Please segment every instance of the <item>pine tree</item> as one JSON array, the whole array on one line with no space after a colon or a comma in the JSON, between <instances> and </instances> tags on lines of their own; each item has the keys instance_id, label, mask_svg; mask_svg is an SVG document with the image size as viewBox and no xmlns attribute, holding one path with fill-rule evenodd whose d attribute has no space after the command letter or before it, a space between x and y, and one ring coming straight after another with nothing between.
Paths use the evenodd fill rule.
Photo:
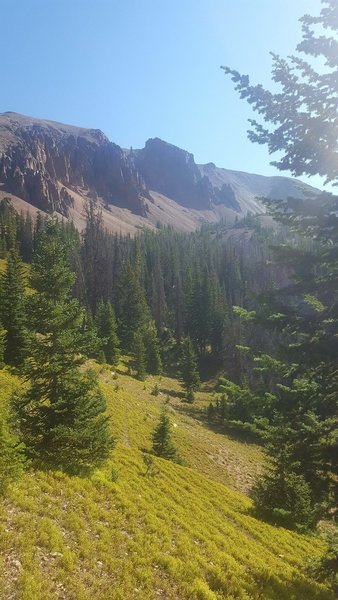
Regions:
<instances>
[{"instance_id":1,"label":"pine tree","mask_svg":"<svg viewBox=\"0 0 338 600\"><path fill-rule=\"evenodd\" d=\"M113 290L113 258L114 252L113 237L107 233L104 227L102 215L102 207L95 199L91 199L86 206L86 227L83 234L82 255L83 264L82 275L85 284L86 304L95 315L97 306L101 298L105 300L112 298Z\"/></svg>"},{"instance_id":2,"label":"pine tree","mask_svg":"<svg viewBox=\"0 0 338 600\"><path fill-rule=\"evenodd\" d=\"M188 301L188 327L189 335L197 346L200 357L205 355L207 350L207 346L211 336L212 309L211 302L211 279L206 267L202 274L199 268L194 274L192 287L190 291L190 297Z\"/></svg>"},{"instance_id":3,"label":"pine tree","mask_svg":"<svg viewBox=\"0 0 338 600\"><path fill-rule=\"evenodd\" d=\"M193 392L199 389L200 384L200 380L197 365L197 361L196 356L191 339L188 337L182 341L181 350L181 358L180 363L181 377L183 381L183 384L187 394L187 399L192 402L194 398Z\"/></svg>"},{"instance_id":4,"label":"pine tree","mask_svg":"<svg viewBox=\"0 0 338 600\"><path fill-rule=\"evenodd\" d=\"M103 346L102 346L106 362L109 364L114 366L118 364L120 355L119 348L119 343L116 331L116 322L114 312L110 302L106 302L101 299L99 303L96 315L95 322L98 337L102 342Z\"/></svg>"},{"instance_id":5,"label":"pine tree","mask_svg":"<svg viewBox=\"0 0 338 600\"><path fill-rule=\"evenodd\" d=\"M32 219L28 211L25 217L22 212L18 217L17 222L17 240L19 247L21 256L24 262L31 262L32 257L33 245L33 224Z\"/></svg>"},{"instance_id":6,"label":"pine tree","mask_svg":"<svg viewBox=\"0 0 338 600\"><path fill-rule=\"evenodd\" d=\"M76 300L69 297L74 277L67 264L67 252L60 240L60 230L56 221L51 220L46 223L45 233L40 238L31 271L30 284L34 291L30 299L29 310L30 323L35 332L26 369L26 376L29 383L28 389L14 399L13 406L17 416L18 424L28 457L49 468L59 468L71 473L85 472L99 464L107 457L114 443L108 428L108 419L104 414L106 406L93 373L82 373L78 367L85 362L85 354L91 339L81 331L83 312Z\"/></svg>"},{"instance_id":7,"label":"pine tree","mask_svg":"<svg viewBox=\"0 0 338 600\"><path fill-rule=\"evenodd\" d=\"M293 475L303 475L309 488L312 503L321 496L325 503L335 505L338 497L337 474L338 470L336 423L338 390L337 373L338 335L337 298L338 196L325 193L302 200L292 198L282 202L267 202L270 211L278 221L288 225L299 235L316 241L316 246L306 250L283 247L279 252L280 263L294 271L293 283L270 295L267 304L267 323L273 324L285 337L283 358L289 366L289 380L279 385L278 418L283 417L288 421L289 444L292 448ZM319 175L336 184L338 180L338 158L337 151L338 135L337 100L338 42L336 36L338 29L338 3L334 0L323 0L324 5L318 18L305 15L302 19L303 39L297 47L297 54L285 60L273 54L272 78L281 88L279 93L272 93L261 86L253 86L247 77L227 67L224 71L231 76L241 97L246 99L261 116L264 121L251 120L252 129L248 135L252 141L267 145L270 153L280 152L280 159L272 163L281 170L289 170L295 175ZM276 443L268 448L271 456L279 449ZM320 72L316 71L319 57L324 62Z\"/></svg>"},{"instance_id":8,"label":"pine tree","mask_svg":"<svg viewBox=\"0 0 338 600\"><path fill-rule=\"evenodd\" d=\"M128 260L124 265L119 278L118 284L117 313L119 325L119 336L123 349L128 353L134 344L134 334L138 332L149 320L149 310L146 301L144 291L140 279L140 263L137 255L132 265Z\"/></svg>"},{"instance_id":9,"label":"pine tree","mask_svg":"<svg viewBox=\"0 0 338 600\"><path fill-rule=\"evenodd\" d=\"M172 428L169 417L166 411L162 410L159 421L154 430L152 434L152 450L155 455L176 462L180 462L180 458L176 449L172 441Z\"/></svg>"},{"instance_id":10,"label":"pine tree","mask_svg":"<svg viewBox=\"0 0 338 600\"><path fill-rule=\"evenodd\" d=\"M269 440L267 448L269 453L270 466L254 486L252 493L257 513L274 523L299 529L311 527L316 519L315 510L313 504L310 485L306 481L303 474L297 473L299 465L295 460L293 442L295 432L285 419L279 418L268 434Z\"/></svg>"},{"instance_id":11,"label":"pine tree","mask_svg":"<svg viewBox=\"0 0 338 600\"><path fill-rule=\"evenodd\" d=\"M164 328L165 317L167 310L166 300L164 286L163 275L159 258L158 254L156 254L155 263L153 272L151 280L151 302L152 312L157 330L158 334L161 334Z\"/></svg>"},{"instance_id":12,"label":"pine tree","mask_svg":"<svg viewBox=\"0 0 338 600\"><path fill-rule=\"evenodd\" d=\"M137 378L142 381L146 378L146 349L144 343L143 334L142 330L134 332L132 351L132 365L136 373Z\"/></svg>"},{"instance_id":13,"label":"pine tree","mask_svg":"<svg viewBox=\"0 0 338 600\"><path fill-rule=\"evenodd\" d=\"M151 322L146 326L144 327L143 334L143 339L145 348L146 360L146 369L147 373L154 375L160 374L162 369L162 362L161 358L159 340L158 340L156 328L153 322Z\"/></svg>"},{"instance_id":14,"label":"pine tree","mask_svg":"<svg viewBox=\"0 0 338 600\"><path fill-rule=\"evenodd\" d=\"M0 201L0 258L6 258L8 251L16 247L17 221L17 216L16 212L13 207L9 198L5 198Z\"/></svg>"},{"instance_id":15,"label":"pine tree","mask_svg":"<svg viewBox=\"0 0 338 600\"><path fill-rule=\"evenodd\" d=\"M336 37L338 29L338 6L336 0L323 0L324 5L318 18L306 15L302 19L302 40L297 47L297 53L286 60L273 53L272 79L280 86L280 92L272 93L261 85L251 85L249 78L228 67L222 67L226 74L230 74L241 97L247 100L250 104L262 117L262 121L250 120L252 129L249 133L249 139L254 142L267 145L270 153L280 152L280 158L273 163L278 169L291 171L296 177L304 174L325 176L327 181L337 181L337 143L338 135L337 100L338 42ZM318 56L324 67L317 72ZM332 32L331 36L326 34Z\"/></svg>"},{"instance_id":16,"label":"pine tree","mask_svg":"<svg viewBox=\"0 0 338 600\"><path fill-rule=\"evenodd\" d=\"M6 363L18 367L23 363L27 350L28 336L25 324L25 302L23 276L23 267L17 249L11 249L7 256L7 264L6 269L1 278L0 309L0 320L4 329L6 330L4 355L4 359Z\"/></svg>"}]
</instances>

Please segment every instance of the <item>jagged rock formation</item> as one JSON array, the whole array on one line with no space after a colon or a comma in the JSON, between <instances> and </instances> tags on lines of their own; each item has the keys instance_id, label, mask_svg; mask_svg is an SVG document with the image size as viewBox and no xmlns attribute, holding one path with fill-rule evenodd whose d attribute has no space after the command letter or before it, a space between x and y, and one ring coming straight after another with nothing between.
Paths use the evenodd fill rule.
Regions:
<instances>
[{"instance_id":1,"label":"jagged rock formation","mask_svg":"<svg viewBox=\"0 0 338 600\"><path fill-rule=\"evenodd\" d=\"M81 128L10 113L0 114L0 197L6 194L12 195L19 210L30 207L45 211L56 210L64 216L72 218L80 229L84 224L84 203L88 197L94 197L103 206L103 217L108 230L133 233L139 228L167 224L186 231L195 229L204 222L216 221L224 217L231 221L249 211L257 214L265 211L258 197L284 198L288 196L300 196L314 189L291 178L279 177L267 177L218 168L213 163L197 165L192 154L156 138L148 140L144 148L139 150L125 150L113 143L99 130Z\"/></svg>"},{"instance_id":2,"label":"jagged rock formation","mask_svg":"<svg viewBox=\"0 0 338 600\"><path fill-rule=\"evenodd\" d=\"M106 206L111 204L129 209L136 214L145 216L146 212L145 198L149 197L147 190L128 153L109 141L107 137L99 130L87 130L51 122L23 117L14 113L6 113L0 116L0 179L3 189L45 211L53 208L67 217L73 202L70 190L101 198Z\"/></svg>"},{"instance_id":3,"label":"jagged rock formation","mask_svg":"<svg viewBox=\"0 0 338 600\"><path fill-rule=\"evenodd\" d=\"M202 176L196 164L195 164L193 155L181 149L166 143L156 137L147 141L144 149L135 152L135 163L138 169L142 174L149 189L156 191L169 198L171 198L179 204L188 208L202 209L207 210L211 208L212 192L212 187L208 179Z\"/></svg>"},{"instance_id":4,"label":"jagged rock formation","mask_svg":"<svg viewBox=\"0 0 338 600\"><path fill-rule=\"evenodd\" d=\"M138 169L142 174L149 189L156 191L174 200L181 205L188 208L202 210L211 210L216 204L221 204L236 211L241 212L241 208L230 185L225 183L220 188L213 186L207 175L197 165L192 154L156 138L147 140L144 149L135 152L135 163Z\"/></svg>"}]
</instances>

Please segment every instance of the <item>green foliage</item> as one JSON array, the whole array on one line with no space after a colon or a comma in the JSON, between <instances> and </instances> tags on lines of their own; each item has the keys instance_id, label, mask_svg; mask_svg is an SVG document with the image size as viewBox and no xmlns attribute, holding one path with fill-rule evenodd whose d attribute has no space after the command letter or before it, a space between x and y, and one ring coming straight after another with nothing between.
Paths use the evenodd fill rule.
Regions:
<instances>
[{"instance_id":1,"label":"green foliage","mask_svg":"<svg viewBox=\"0 0 338 600\"><path fill-rule=\"evenodd\" d=\"M6 339L6 330L4 330L0 325L0 368L3 366L4 362L5 343Z\"/></svg>"},{"instance_id":2,"label":"green foliage","mask_svg":"<svg viewBox=\"0 0 338 600\"><path fill-rule=\"evenodd\" d=\"M255 142L267 145L270 153L280 152L281 156L273 164L280 170L291 171L293 175L298 176L305 174L312 175L318 174L326 177L328 182L337 179L337 164L336 159L338 134L336 93L337 61L337 32L338 8L335 0L323 0L324 5L318 18L306 15L302 19L303 40L297 45L297 54L291 56L286 60L272 53L273 60L272 77L275 83L279 84L279 90L273 94L261 85L251 85L248 75L241 75L236 71L224 66L225 74L230 74L241 97L246 99L261 117L261 121L249 120L253 129L249 133L249 139ZM322 68L316 72L318 57L323 64Z\"/></svg>"},{"instance_id":3,"label":"green foliage","mask_svg":"<svg viewBox=\"0 0 338 600\"><path fill-rule=\"evenodd\" d=\"M22 444L9 433L7 425L2 417L0 421L0 495L4 494L11 483L17 479L22 475L26 463Z\"/></svg>"},{"instance_id":4,"label":"green foliage","mask_svg":"<svg viewBox=\"0 0 338 600\"><path fill-rule=\"evenodd\" d=\"M27 455L45 466L63 469L72 473L87 471L99 464L108 456L114 442L108 428L107 419L104 415L105 401L98 389L94 374L80 372L78 368L85 360L85 353L92 338L81 331L83 312L76 299L70 299L70 291L74 278L67 264L65 247L60 240L59 228L55 220L46 223L46 233L41 236L31 272L30 285L35 291L30 300L29 315L31 325L36 332L30 348L30 354L26 367L26 375L30 384L27 390L15 397L14 406L20 431L26 447Z\"/></svg>"},{"instance_id":5,"label":"green foliage","mask_svg":"<svg viewBox=\"0 0 338 600\"><path fill-rule=\"evenodd\" d=\"M154 458L156 473L145 476L146 467L140 454L158 417L160 402L134 378L119 373L120 389L116 394L106 368L101 374L103 391L120 441L114 453L113 463L109 461L89 478L70 477L59 471L28 471L0 501L3 534L0 538L0 552L4 563L18 568L18 577L8 577L7 571L0 574L0 597L7 598L18 596L22 600L41 600L54 597L58 588L66 598L111 598L113 581L120 598L153 598L159 589L168 600L225 597L279 600L283 597L301 600L334 600L327 585L315 581L305 570L307 555L319 560L325 550L325 544L315 536L303 535L280 527L276 528L252 516L250 499L226 485L227 473L234 472L231 484L237 487L258 468L259 455L253 446L232 441L207 430L195 420L182 413L182 404L176 412L173 404L170 411L178 425L175 431L175 443L192 468L182 468L171 461ZM5 370L0 375L0 399L5 389L7 398L10 386L22 384ZM163 385L172 392L180 389L177 381L163 376ZM112 465L119 474L117 482L112 481ZM205 394L205 400L210 400L209 393L201 392L197 401ZM226 458L220 465L213 457ZM128 422L128 441L124 438ZM233 464L229 465L228 459L233 456Z\"/></svg>"},{"instance_id":6,"label":"green foliage","mask_svg":"<svg viewBox=\"0 0 338 600\"><path fill-rule=\"evenodd\" d=\"M262 516L273 523L302 530L312 526L314 519L310 488L302 475L298 475L293 472L283 472L280 468L276 469L263 475L252 491L252 496L255 502L255 507L258 515Z\"/></svg>"},{"instance_id":7,"label":"green foliage","mask_svg":"<svg viewBox=\"0 0 338 600\"><path fill-rule=\"evenodd\" d=\"M140 279L140 259L138 251L133 263L127 262L121 270L118 286L117 295L118 299L117 306L118 311L117 313L119 324L119 335L124 351L130 351L134 343L134 335L144 328L145 324L149 322L149 310L146 301L144 291Z\"/></svg>"},{"instance_id":8,"label":"green foliage","mask_svg":"<svg viewBox=\"0 0 338 600\"><path fill-rule=\"evenodd\" d=\"M273 462L273 475L266 475L258 489L257 503L263 508L265 495L268 511L275 510L279 492L280 498L278 508L290 513L292 501L288 495L283 495L278 486L295 483L304 504L308 504L309 524L314 513L316 520L326 507L336 505L338 495L337 486L337 389L338 320L336 286L338 270L337 255L338 234L337 219L338 197L323 193L319 195L309 193L308 199L267 200L268 208L277 221L288 226L296 234L303 237L303 243L297 247L287 244L278 248L277 255L278 266L287 270L292 279L280 289L265 295L259 317L261 324L264 319L270 331L278 334L280 364L272 361L274 372L268 383L276 399L271 432L268 453ZM273 53L272 79L281 88L274 94L259 85L253 87L247 77L226 66L225 73L230 74L241 97L246 99L261 116L261 121L251 120L252 129L248 136L254 142L267 144L270 153L280 152L280 159L273 163L281 170L289 170L295 175L320 175L337 184L337 151L338 127L336 94L338 43L336 37L338 29L338 6L335 0L323 0L323 6L318 18L305 15L302 19L302 40L297 47L297 54L284 60ZM259 372L266 381L268 360L258 363ZM295 520L306 525L301 513ZM321 69L316 71L319 57L322 61Z\"/></svg>"},{"instance_id":9,"label":"green foliage","mask_svg":"<svg viewBox=\"0 0 338 600\"><path fill-rule=\"evenodd\" d=\"M324 537L327 547L326 553L319 559L310 561L308 570L309 574L317 580L330 585L335 592L338 593L338 532L337 528L328 530Z\"/></svg>"},{"instance_id":10,"label":"green foliage","mask_svg":"<svg viewBox=\"0 0 338 600\"><path fill-rule=\"evenodd\" d=\"M313 526L325 512L327 507L329 475L327 471L327 465L323 460L323 442L325 434L325 430L314 414L300 412L300 401L305 390L302 388L300 393L298 389L290 396L290 390L283 390L283 400L285 404L285 412L276 414L272 423L265 433L267 444L266 449L271 466L256 485L254 497L258 513L270 518L276 518L277 513L281 515L280 522L288 526L301 526L306 527ZM296 491L298 499L293 497L292 486Z\"/></svg>"},{"instance_id":11,"label":"green foliage","mask_svg":"<svg viewBox=\"0 0 338 600\"><path fill-rule=\"evenodd\" d=\"M190 404L194 403L195 399L195 395L193 390L192 389L188 389L186 393L185 401Z\"/></svg>"},{"instance_id":12,"label":"green foliage","mask_svg":"<svg viewBox=\"0 0 338 600\"><path fill-rule=\"evenodd\" d=\"M214 410L214 417L224 424L231 428L253 434L258 437L262 437L266 427L271 419L275 400L275 396L266 392L261 394L255 393L247 386L241 386L225 378L219 378L216 390L222 393L221 398L217 400Z\"/></svg>"},{"instance_id":13,"label":"green foliage","mask_svg":"<svg viewBox=\"0 0 338 600\"><path fill-rule=\"evenodd\" d=\"M103 345L102 347L105 359L108 364L115 366L117 365L120 358L119 343L116 331L116 322L114 313L110 302L106 302L101 299L97 309L95 323L97 334Z\"/></svg>"},{"instance_id":14,"label":"green foliage","mask_svg":"<svg viewBox=\"0 0 338 600\"><path fill-rule=\"evenodd\" d=\"M3 327L6 331L5 339L4 358L6 363L17 367L21 366L27 353L28 337L26 326L25 305L25 301L23 277L23 267L17 250L13 248L8 252L6 270L1 276L0 285L0 321Z\"/></svg>"},{"instance_id":15,"label":"green foliage","mask_svg":"<svg viewBox=\"0 0 338 600\"><path fill-rule=\"evenodd\" d=\"M112 466L111 471L111 480L114 484L118 479L119 475L119 473L115 466Z\"/></svg>"},{"instance_id":16,"label":"green foliage","mask_svg":"<svg viewBox=\"0 0 338 600\"><path fill-rule=\"evenodd\" d=\"M182 342L181 347L180 372L184 387L187 393L195 391L199 388L200 384L200 380L198 371L196 354L195 353L192 342L190 338L185 338Z\"/></svg>"},{"instance_id":17,"label":"green foliage","mask_svg":"<svg viewBox=\"0 0 338 600\"><path fill-rule=\"evenodd\" d=\"M256 312L247 310L242 307L238 306L233 306L233 311L238 317L244 321L252 321L256 316Z\"/></svg>"},{"instance_id":18,"label":"green foliage","mask_svg":"<svg viewBox=\"0 0 338 600\"><path fill-rule=\"evenodd\" d=\"M5 198L0 201L0 258L6 258L8 251L16 247L17 223L16 212L11 205L9 198Z\"/></svg>"},{"instance_id":19,"label":"green foliage","mask_svg":"<svg viewBox=\"0 0 338 600\"><path fill-rule=\"evenodd\" d=\"M172 438L172 428L169 417L166 411L162 410L159 421L154 430L152 434L152 450L155 455L176 462L180 462L180 458L178 453L173 443Z\"/></svg>"},{"instance_id":20,"label":"green foliage","mask_svg":"<svg viewBox=\"0 0 338 600\"><path fill-rule=\"evenodd\" d=\"M146 476L153 477L159 473L159 471L156 467L155 463L154 458L151 454L145 453L142 454L142 459L146 468L146 470L144 474Z\"/></svg>"},{"instance_id":21,"label":"green foliage","mask_svg":"<svg viewBox=\"0 0 338 600\"><path fill-rule=\"evenodd\" d=\"M157 335L155 324L151 322L145 326L143 330L143 339L145 348L146 362L146 369L147 373L154 375L160 374L162 370L162 364L159 341Z\"/></svg>"},{"instance_id":22,"label":"green foliage","mask_svg":"<svg viewBox=\"0 0 338 600\"><path fill-rule=\"evenodd\" d=\"M146 349L144 343L143 333L142 330L139 330L134 333L132 349L132 366L136 373L136 376L139 380L144 381L146 377Z\"/></svg>"},{"instance_id":23,"label":"green foliage","mask_svg":"<svg viewBox=\"0 0 338 600\"><path fill-rule=\"evenodd\" d=\"M156 383L153 388L151 394L154 396L158 396L160 392L160 390L158 384L159 383Z\"/></svg>"}]
</instances>

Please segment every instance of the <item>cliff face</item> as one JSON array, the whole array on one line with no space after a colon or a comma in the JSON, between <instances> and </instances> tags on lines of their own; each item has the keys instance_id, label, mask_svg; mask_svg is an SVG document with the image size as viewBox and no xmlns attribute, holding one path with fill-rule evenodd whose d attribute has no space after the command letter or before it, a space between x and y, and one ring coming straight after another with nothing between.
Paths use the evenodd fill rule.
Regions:
<instances>
[{"instance_id":1,"label":"cliff face","mask_svg":"<svg viewBox=\"0 0 338 600\"><path fill-rule=\"evenodd\" d=\"M209 210L219 204L241 213L241 208L230 185L224 183L220 188L213 186L207 175L203 173L195 162L192 154L156 138L147 141L144 149L135 152L135 164L142 175L149 189L153 190L173 199L182 206L193 209L202 210Z\"/></svg>"},{"instance_id":2,"label":"cliff face","mask_svg":"<svg viewBox=\"0 0 338 600\"><path fill-rule=\"evenodd\" d=\"M209 181L206 177L202 177L198 168L194 161L193 155L179 148L155 138L147 141L144 149L135 152L135 163L138 169L142 174L149 189L153 190L173 199L178 203L188 208L203 209L211 209L212 187Z\"/></svg>"},{"instance_id":3,"label":"cliff face","mask_svg":"<svg viewBox=\"0 0 338 600\"><path fill-rule=\"evenodd\" d=\"M282 199L288 196L301 197L312 188L293 179L282 177L266 177L218 168L213 163L197 165L192 154L157 138L148 140L143 149L127 151L112 142L99 130L81 128L19 115L15 113L0 114L0 197L11 193L16 203L46 211L53 209L65 216L71 217L79 228L84 227L84 203L88 197L95 198L102 204L105 225L111 230L132 233L143 227L155 227L160 223L187 231L195 229L205 222L213 222L225 217L230 221L248 212L257 213L265 212L262 203L256 198L263 197Z\"/></svg>"},{"instance_id":4,"label":"cliff face","mask_svg":"<svg viewBox=\"0 0 338 600\"><path fill-rule=\"evenodd\" d=\"M146 215L145 198L150 197L142 179L136 170L130 157L118 146L110 142L100 130L87 130L55 123L27 118L11 113L6 113L0 116L0 181L3 189L24 200L36 207L45 211L52 208L67 216L73 201L69 189L86 195L99 196L106 205L111 204L129 209L135 214Z\"/></svg>"}]
</instances>

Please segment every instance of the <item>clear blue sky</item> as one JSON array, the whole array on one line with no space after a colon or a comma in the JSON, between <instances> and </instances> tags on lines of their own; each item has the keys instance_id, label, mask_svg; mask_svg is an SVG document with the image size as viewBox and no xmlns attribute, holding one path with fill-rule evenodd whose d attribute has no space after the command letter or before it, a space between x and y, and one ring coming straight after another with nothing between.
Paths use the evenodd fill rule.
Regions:
<instances>
[{"instance_id":1,"label":"clear blue sky","mask_svg":"<svg viewBox=\"0 0 338 600\"><path fill-rule=\"evenodd\" d=\"M82 126L102 129L111 140L124 147L141 148L149 137L158 137L193 152L198 163L213 162L226 168L266 174L279 174L269 164L270 158L265 148L250 143L246 138L247 120L252 114L244 101L240 101L229 80L219 68L223 63L251 75L252 81L270 85L271 50L285 56L292 53L302 36L298 19L305 13L317 14L320 9L320 0L0 0L2 65L1 76L0 112L11 111ZM317 185L319 180L308 180Z\"/></svg>"}]
</instances>

